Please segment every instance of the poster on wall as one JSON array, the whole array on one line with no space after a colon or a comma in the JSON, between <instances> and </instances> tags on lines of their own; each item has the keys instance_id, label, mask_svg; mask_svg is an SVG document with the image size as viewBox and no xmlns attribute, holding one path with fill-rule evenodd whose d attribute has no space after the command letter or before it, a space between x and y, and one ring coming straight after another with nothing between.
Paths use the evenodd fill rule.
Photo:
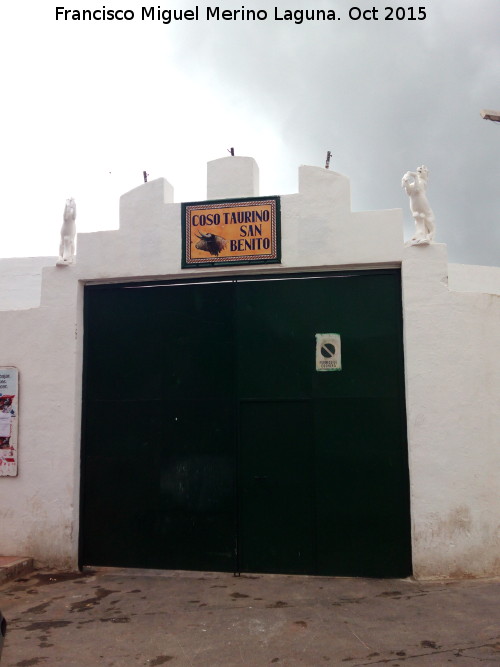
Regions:
<instances>
[{"instance_id":1,"label":"poster on wall","mask_svg":"<svg viewBox=\"0 0 500 667\"><path fill-rule=\"evenodd\" d=\"M280 197L267 197L182 203L182 222L183 244L182 268L210 266L222 266L234 264L252 264L277 263L281 262L280 215Z\"/></svg>"},{"instance_id":2,"label":"poster on wall","mask_svg":"<svg viewBox=\"0 0 500 667\"><path fill-rule=\"evenodd\" d=\"M18 430L18 370L13 367L0 367L0 476L17 476Z\"/></svg>"}]
</instances>

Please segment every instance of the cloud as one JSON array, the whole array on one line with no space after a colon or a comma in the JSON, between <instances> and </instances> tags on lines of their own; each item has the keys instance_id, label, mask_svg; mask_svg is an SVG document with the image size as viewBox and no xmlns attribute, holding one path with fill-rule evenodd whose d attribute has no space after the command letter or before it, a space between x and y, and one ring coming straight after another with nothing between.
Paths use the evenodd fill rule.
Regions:
<instances>
[{"instance_id":1,"label":"cloud","mask_svg":"<svg viewBox=\"0 0 500 667\"><path fill-rule=\"evenodd\" d=\"M499 264L499 226L500 126L480 119L480 108L499 108L500 48L497 29L500 22L499 0L435 0L425 3L426 19L393 21L369 21L348 19L349 0L276 3L281 16L286 9L335 9L336 21L274 21L273 8L263 3L224 3L223 8L267 9L267 21L181 21L167 25L157 21L136 21L129 23L61 23L54 20L55 7L46 0L10 5L3 12L9 27L0 49L4 61L14 63L4 75L6 133L0 176L7 195L0 202L0 217L10 230L3 244L3 254L55 254L64 201L69 195L77 198L79 231L117 226L118 195L142 182L142 171L168 178L176 189L176 200L193 200L205 197L205 162L226 155L229 147L256 158L261 168L261 193L276 194L296 191L299 164L324 165L327 149L333 152L331 168L351 178L354 209L404 208L407 237L413 232L407 199L400 185L402 173L425 162L430 171L429 198L437 219L437 240L447 243L452 262ZM18 233L10 221L19 215L19 201L30 201L29 211L21 213L32 234ZM175 8L191 9L195 4L180 0ZM139 12L139 0L131 0L126 4ZM199 2L201 18L206 6L215 4Z\"/></svg>"},{"instance_id":2,"label":"cloud","mask_svg":"<svg viewBox=\"0 0 500 667\"><path fill-rule=\"evenodd\" d=\"M264 24L246 23L197 26L196 41L199 49L187 49L184 41L175 40L173 52L182 70L197 79L205 74L223 99L238 103L257 117L270 119L285 148L286 172L289 164L304 162L323 165L327 149L333 152L332 166L352 178L354 206L361 208L408 207L399 183L403 172L425 162L430 168L430 198L438 219L438 240L449 243L449 256L456 261L498 264L498 213L500 205L498 191L500 127L486 126L478 111L485 106L499 107L498 86L500 71L500 45L496 28L500 19L500 7L496 1L484 0L474 4L441 0L426 7L427 17L424 21L343 21L350 3L337 3L341 21L294 25L272 22ZM331 3L315 3L315 7L331 7ZM413 230L407 214L407 234ZM302 5L298 2L285 5L294 8Z\"/></svg>"}]
</instances>

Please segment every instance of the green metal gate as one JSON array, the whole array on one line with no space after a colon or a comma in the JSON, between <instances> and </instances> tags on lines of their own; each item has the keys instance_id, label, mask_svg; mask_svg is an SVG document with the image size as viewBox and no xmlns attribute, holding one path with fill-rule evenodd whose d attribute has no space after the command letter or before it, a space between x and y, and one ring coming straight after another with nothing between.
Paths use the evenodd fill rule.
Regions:
<instances>
[{"instance_id":1,"label":"green metal gate","mask_svg":"<svg viewBox=\"0 0 500 667\"><path fill-rule=\"evenodd\" d=\"M88 286L85 292L85 340L80 561L82 565L365 576L405 576L411 573L410 524L403 365L400 273L390 270L325 274L230 278L159 284ZM342 348L342 371L318 372L315 363L315 333L340 333Z\"/></svg>"}]
</instances>

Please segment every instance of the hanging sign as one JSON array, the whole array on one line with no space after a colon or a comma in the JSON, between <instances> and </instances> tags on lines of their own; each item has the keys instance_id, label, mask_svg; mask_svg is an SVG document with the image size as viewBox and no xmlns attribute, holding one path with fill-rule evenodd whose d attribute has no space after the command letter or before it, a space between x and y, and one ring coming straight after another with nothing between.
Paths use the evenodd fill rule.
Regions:
<instances>
[{"instance_id":1,"label":"hanging sign","mask_svg":"<svg viewBox=\"0 0 500 667\"><path fill-rule=\"evenodd\" d=\"M341 370L341 344L340 335L335 333L330 334L316 334L316 371L337 371Z\"/></svg>"},{"instance_id":2,"label":"hanging sign","mask_svg":"<svg viewBox=\"0 0 500 667\"><path fill-rule=\"evenodd\" d=\"M280 197L268 197L227 200L223 200L186 203L182 204L182 221L183 247L182 268L237 264L264 263L277 263L281 261L280 250Z\"/></svg>"},{"instance_id":3,"label":"hanging sign","mask_svg":"<svg viewBox=\"0 0 500 667\"><path fill-rule=\"evenodd\" d=\"M18 370L13 367L0 367L0 476L17 476L17 439L18 431L17 426L18 418Z\"/></svg>"}]
</instances>

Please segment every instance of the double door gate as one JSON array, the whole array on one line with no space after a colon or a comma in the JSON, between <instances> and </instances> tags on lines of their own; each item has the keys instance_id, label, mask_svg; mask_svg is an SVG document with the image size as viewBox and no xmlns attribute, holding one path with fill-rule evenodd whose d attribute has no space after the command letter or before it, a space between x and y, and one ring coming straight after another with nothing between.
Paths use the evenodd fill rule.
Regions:
<instances>
[{"instance_id":1,"label":"double door gate","mask_svg":"<svg viewBox=\"0 0 500 667\"><path fill-rule=\"evenodd\" d=\"M184 282L88 286L85 291L85 334L80 565L361 576L405 576L411 573L409 494L404 391L400 273L394 270L336 274L253 276ZM317 333L338 333L341 338L342 370L322 372L315 367Z\"/></svg>"}]
</instances>

